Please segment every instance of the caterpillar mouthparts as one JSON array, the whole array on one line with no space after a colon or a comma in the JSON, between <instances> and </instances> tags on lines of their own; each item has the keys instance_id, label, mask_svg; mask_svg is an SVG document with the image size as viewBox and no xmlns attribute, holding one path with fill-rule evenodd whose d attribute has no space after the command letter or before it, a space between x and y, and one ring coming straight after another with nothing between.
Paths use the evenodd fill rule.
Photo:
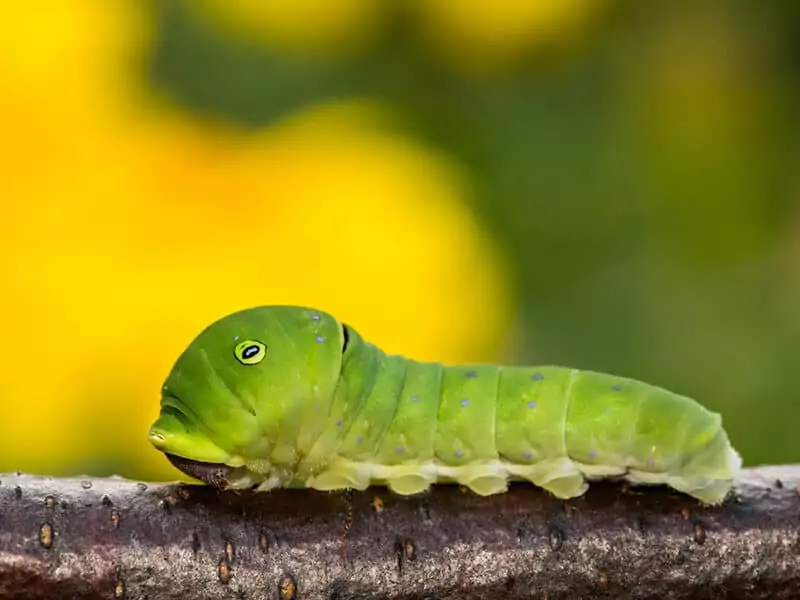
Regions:
<instances>
[{"instance_id":1,"label":"caterpillar mouthparts","mask_svg":"<svg viewBox=\"0 0 800 600\"><path fill-rule=\"evenodd\" d=\"M207 463L189 459L172 454L166 453L168 460L179 470L185 474L209 485L222 489L226 487L230 480L230 475L235 468L227 465L215 463Z\"/></svg>"}]
</instances>

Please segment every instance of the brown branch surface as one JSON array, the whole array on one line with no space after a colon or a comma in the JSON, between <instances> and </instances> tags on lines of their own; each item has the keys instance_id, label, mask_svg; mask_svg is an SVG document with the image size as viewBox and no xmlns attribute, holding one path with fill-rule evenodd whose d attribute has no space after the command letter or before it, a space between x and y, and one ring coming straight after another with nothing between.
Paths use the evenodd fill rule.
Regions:
<instances>
[{"instance_id":1,"label":"brown branch surface","mask_svg":"<svg viewBox=\"0 0 800 600\"><path fill-rule=\"evenodd\" d=\"M586 496L564 503L529 485L516 485L506 494L482 498L447 485L419 497L400 498L380 487L363 493L323 493L311 491L282 491L265 494L222 492L207 487L172 484L147 485L122 479L63 479L14 474L0 476L0 598L33 599L135 598L140 599L319 599L376 598L380 599L635 598L800 598L800 465L745 470L732 498L720 507L703 507L686 496L662 488L632 489L613 483L593 484Z\"/></svg>"}]
</instances>

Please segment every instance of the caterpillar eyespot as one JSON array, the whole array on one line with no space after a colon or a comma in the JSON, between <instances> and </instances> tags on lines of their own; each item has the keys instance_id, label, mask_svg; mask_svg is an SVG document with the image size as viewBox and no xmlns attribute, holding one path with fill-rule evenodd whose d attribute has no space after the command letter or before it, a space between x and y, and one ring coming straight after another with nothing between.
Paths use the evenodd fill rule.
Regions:
<instances>
[{"instance_id":1,"label":"caterpillar eyespot","mask_svg":"<svg viewBox=\"0 0 800 600\"><path fill-rule=\"evenodd\" d=\"M711 505L723 502L742 463L722 426L721 417L690 398L634 379L558 366L444 365L387 354L362 338L354 328L321 311L289 306L263 306L236 312L211 324L181 353L166 380L160 416L150 429L150 441L186 474L220 487L266 491L278 487L307 487L319 490L365 489L372 485L386 485L398 494L417 494L438 483L455 483L483 496L505 492L510 481L525 480L564 500L582 495L593 479L621 478L634 485L665 484ZM239 364L250 366L263 362L269 347L270 369L233 368L219 346L236 340L233 352Z\"/></svg>"},{"instance_id":2,"label":"caterpillar eyespot","mask_svg":"<svg viewBox=\"0 0 800 600\"><path fill-rule=\"evenodd\" d=\"M246 340L237 344L234 349L234 354L238 361L246 365L252 365L260 363L266 356L266 345L256 340Z\"/></svg>"}]
</instances>

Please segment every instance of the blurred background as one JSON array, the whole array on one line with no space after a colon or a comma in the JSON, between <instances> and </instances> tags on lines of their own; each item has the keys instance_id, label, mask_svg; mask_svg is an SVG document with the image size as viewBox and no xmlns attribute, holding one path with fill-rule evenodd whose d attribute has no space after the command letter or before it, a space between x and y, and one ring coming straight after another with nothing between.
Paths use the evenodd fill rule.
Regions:
<instances>
[{"instance_id":1,"label":"blurred background","mask_svg":"<svg viewBox=\"0 0 800 600\"><path fill-rule=\"evenodd\" d=\"M257 304L298 303L332 311L385 349L424 360L560 364L630 376L684 393L723 413L725 426L747 465L800 461L797 427L800 407L800 103L800 5L796 2L636 2L632 0L228 0L57 2L8 3L0 24L0 261L1 274L0 472L15 470L61 475L90 474L161 480L180 476L146 440L147 427L158 414L160 387L177 355L203 327L228 312Z\"/></svg>"}]
</instances>

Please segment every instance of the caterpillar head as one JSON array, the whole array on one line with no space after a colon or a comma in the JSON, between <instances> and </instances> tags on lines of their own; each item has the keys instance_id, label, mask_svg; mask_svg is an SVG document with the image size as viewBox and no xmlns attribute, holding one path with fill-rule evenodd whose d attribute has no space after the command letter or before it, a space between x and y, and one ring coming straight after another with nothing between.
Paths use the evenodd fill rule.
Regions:
<instances>
[{"instance_id":1,"label":"caterpillar head","mask_svg":"<svg viewBox=\"0 0 800 600\"><path fill-rule=\"evenodd\" d=\"M190 476L216 485L242 487L254 473L265 476L277 471L288 472L318 436L327 416L341 365L344 336L343 326L328 314L307 308L286 306L266 306L239 311L216 321L200 333L180 355L168 376L162 390L160 415L148 432L151 443L168 457L173 464Z\"/></svg>"}]
</instances>

